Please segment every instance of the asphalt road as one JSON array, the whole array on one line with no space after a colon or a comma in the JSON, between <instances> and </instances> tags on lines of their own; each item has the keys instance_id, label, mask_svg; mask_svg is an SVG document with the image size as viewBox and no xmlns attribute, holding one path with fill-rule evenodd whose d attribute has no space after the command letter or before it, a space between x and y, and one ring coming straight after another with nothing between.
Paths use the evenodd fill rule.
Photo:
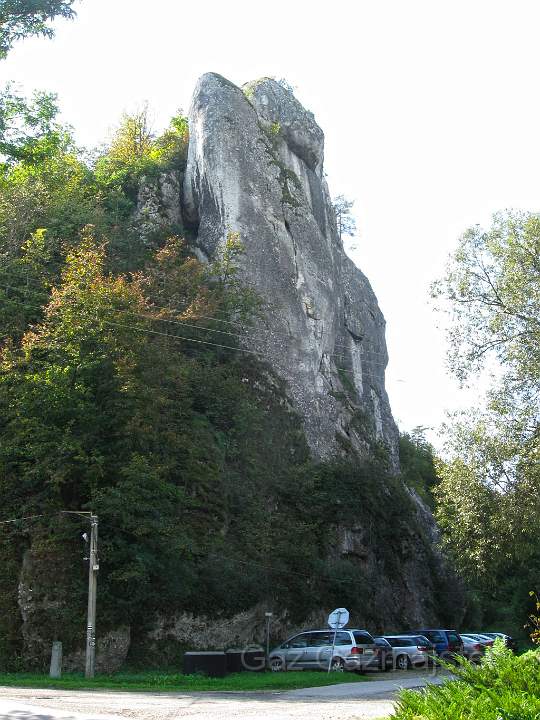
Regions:
<instances>
[{"instance_id":1,"label":"asphalt road","mask_svg":"<svg viewBox=\"0 0 540 720\"><path fill-rule=\"evenodd\" d=\"M367 720L391 715L393 708L393 700L399 687L421 687L429 682L442 682L444 677L413 672L392 674L391 679L374 679L368 682L350 683L282 692L248 693L162 693L42 690L0 687L0 720L176 720L180 718L203 720L211 719L230 720L238 718L245 720Z\"/></svg>"}]
</instances>

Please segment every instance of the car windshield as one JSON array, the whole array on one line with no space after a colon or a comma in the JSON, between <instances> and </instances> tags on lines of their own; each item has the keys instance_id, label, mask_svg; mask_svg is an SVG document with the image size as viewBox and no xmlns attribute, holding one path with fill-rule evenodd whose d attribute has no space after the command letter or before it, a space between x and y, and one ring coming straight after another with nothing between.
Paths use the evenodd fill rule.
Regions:
<instances>
[{"instance_id":1,"label":"car windshield","mask_svg":"<svg viewBox=\"0 0 540 720\"><path fill-rule=\"evenodd\" d=\"M366 633L357 632L353 632L354 637L357 644L360 645L367 645L365 644L371 645L373 644L373 640L371 636Z\"/></svg>"},{"instance_id":2,"label":"car windshield","mask_svg":"<svg viewBox=\"0 0 540 720\"><path fill-rule=\"evenodd\" d=\"M413 639L409 638L401 638L387 637L386 639L392 647L409 647L414 645Z\"/></svg>"}]
</instances>

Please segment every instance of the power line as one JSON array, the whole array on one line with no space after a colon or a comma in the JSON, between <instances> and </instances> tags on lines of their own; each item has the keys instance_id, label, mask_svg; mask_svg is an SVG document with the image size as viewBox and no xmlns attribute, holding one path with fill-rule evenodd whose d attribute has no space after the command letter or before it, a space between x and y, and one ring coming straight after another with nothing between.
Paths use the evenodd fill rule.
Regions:
<instances>
[{"instance_id":1,"label":"power line","mask_svg":"<svg viewBox=\"0 0 540 720\"><path fill-rule=\"evenodd\" d=\"M39 514L37 515L25 516L23 517L5 520L4 521L0 521L0 525L14 523L37 518L45 517L48 515L43 514Z\"/></svg>"},{"instance_id":2,"label":"power line","mask_svg":"<svg viewBox=\"0 0 540 720\"><path fill-rule=\"evenodd\" d=\"M111 308L111 312L124 312L136 316L145 317L153 321L159 321L182 325L187 327L203 329L207 331L230 335L242 338L254 339L250 335L249 331L245 333L233 333L231 332L188 323L183 320L176 320L164 318L153 318L140 313L116 310ZM245 328L244 324L232 321L228 321L215 317L199 314L198 317L210 320L217 322L230 324ZM371 349L362 348L361 352L362 356L368 354L383 357L386 361L388 358L387 353L378 351ZM167 306L163 306L151 305L155 310L164 310L168 312L183 312L186 310ZM27 287L20 287L8 285L3 286L24 293L37 294ZM349 345L334 342L333 347L351 350ZM275 332L268 330L260 330L255 332L267 334L271 332L276 336ZM344 355L330 353L326 354L337 357L347 357ZM10 275L10 273L0 270L5 275ZM11 277L21 277L15 274ZM387 363L379 363L385 366ZM281 335L281 337L286 338L286 336ZM372 360L371 362L377 362Z\"/></svg>"},{"instance_id":3,"label":"power line","mask_svg":"<svg viewBox=\"0 0 540 720\"><path fill-rule=\"evenodd\" d=\"M112 326L121 327L135 331L156 336L161 336L171 340L178 340L227 349L237 352L253 355L270 360L270 356L264 353L237 346L230 346L194 338L152 330L131 325L123 324L105 320L102 320L103 323ZM384 379L364 369L360 370L361 379L370 378L378 384ZM356 371L345 368L334 366L335 369L329 368L335 374L342 372L355 376L357 375ZM10 299L9 302L25 307L42 310L42 306L33 305ZM123 311L109 309L104 312L111 312L122 313ZM153 321L160 322L159 317ZM190 353L196 350L191 348ZM331 353L326 356L331 357Z\"/></svg>"},{"instance_id":4,"label":"power line","mask_svg":"<svg viewBox=\"0 0 540 720\"><path fill-rule=\"evenodd\" d=\"M135 326L122 324L105 320L103 320L104 323L113 326L115 326L155 335L163 336L163 337L210 345L216 347L224 348L236 351L244 352L259 356L264 357L264 354L252 350L205 341L198 339L190 338L178 335L171 335L167 333L152 330L143 328L139 328Z\"/></svg>"},{"instance_id":5,"label":"power line","mask_svg":"<svg viewBox=\"0 0 540 720\"><path fill-rule=\"evenodd\" d=\"M200 330L206 332L214 332L257 342L266 342L245 334L233 333L203 326L165 318L154 318L150 315L141 313L136 313L132 311L109 308L106 312L128 315L139 317L155 322L163 322ZM256 352L237 347L236 348L216 343L188 338L184 336L176 336L181 339L231 349L256 354ZM42 306L32 305L28 303L23 303L8 297L6 301L26 307L30 307L43 310ZM386 358L386 354L363 348L361 351L361 356L367 355L380 355ZM322 353L328 357L335 357L347 359L347 355L335 353ZM387 363L370 360L369 362L382 367L384 372ZM15 286L7 285L2 285L1 287L10 288L22 292L26 292L26 289L19 288ZM362 375L369 375L373 377L377 377L366 371L362 370ZM338 368L338 369L355 374L354 372L347 368ZM155 331L147 331L156 334L159 334ZM30 294L34 295L37 293L30 291ZM163 333L169 337L174 337L166 333ZM263 357L263 352L257 353Z\"/></svg>"},{"instance_id":6,"label":"power line","mask_svg":"<svg viewBox=\"0 0 540 720\"><path fill-rule=\"evenodd\" d=\"M202 561L213 558L217 560L221 560L225 559L238 564L256 566L267 571L271 570L278 573L285 572L289 575L294 575L301 578L311 580L318 578L331 582L352 585L364 588L366 584L347 579L342 579L330 576L315 570L313 574L288 569L275 566L270 563L245 558L243 559L230 556L216 550L204 555L200 555L194 556L197 560ZM28 516L1 521L0 524L6 524L31 519L46 517L52 518L60 514L75 514L93 517L93 512L75 511L58 511L57 513L36 515ZM101 522L102 532L108 528L130 536L140 542L144 541L142 537L131 531L117 526L109 522Z\"/></svg>"},{"instance_id":7,"label":"power line","mask_svg":"<svg viewBox=\"0 0 540 720\"><path fill-rule=\"evenodd\" d=\"M46 514L46 513L27 516L0 521L0 525L19 522L32 519L46 517L51 518L55 517L60 514L78 515L84 517L93 515L91 511L72 511L64 510L62 511L57 511L56 513L52 513Z\"/></svg>"},{"instance_id":8,"label":"power line","mask_svg":"<svg viewBox=\"0 0 540 720\"><path fill-rule=\"evenodd\" d=\"M126 324L118 323L106 320L101 320L104 324L130 329L134 331L157 336L161 336L171 340L178 340L227 349L234 351L257 356L261 358L270 359L268 354L241 347L226 345L189 337L157 331ZM360 371L361 379L367 378L371 378L379 383L383 379L363 369ZM335 374L341 372L347 373L355 376L358 374L353 370L335 366L335 370L329 369ZM23 307L31 307L35 309L41 309L43 307L24 303L11 299L9 301ZM114 312L121 313L124 311L116 310L107 310L104 312ZM157 317L154 321L159 323L160 319ZM333 356L330 354L325 354L329 357Z\"/></svg>"}]
</instances>

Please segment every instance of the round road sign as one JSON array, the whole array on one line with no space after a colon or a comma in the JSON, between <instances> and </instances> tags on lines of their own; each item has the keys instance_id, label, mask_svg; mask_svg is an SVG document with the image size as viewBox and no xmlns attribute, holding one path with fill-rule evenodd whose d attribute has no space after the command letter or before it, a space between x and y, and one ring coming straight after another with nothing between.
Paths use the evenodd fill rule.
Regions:
<instances>
[{"instance_id":1,"label":"round road sign","mask_svg":"<svg viewBox=\"0 0 540 720\"><path fill-rule=\"evenodd\" d=\"M349 611L344 608L338 608L329 614L328 621L328 626L333 629L340 629L344 627L348 623L349 619Z\"/></svg>"}]
</instances>

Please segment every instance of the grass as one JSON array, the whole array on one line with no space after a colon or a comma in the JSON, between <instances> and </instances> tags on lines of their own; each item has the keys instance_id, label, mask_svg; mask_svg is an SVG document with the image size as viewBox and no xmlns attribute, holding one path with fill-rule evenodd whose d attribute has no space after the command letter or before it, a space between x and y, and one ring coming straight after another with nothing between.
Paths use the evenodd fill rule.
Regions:
<instances>
[{"instance_id":1,"label":"grass","mask_svg":"<svg viewBox=\"0 0 540 720\"><path fill-rule=\"evenodd\" d=\"M86 680L82 674L74 673L66 673L59 679L51 679L45 674L17 673L0 673L0 686L39 688L54 688L70 690L93 689L101 689L125 691L166 691L170 692L199 691L272 691L321 686L349 682L364 681L367 677L351 673L330 673L311 671L290 671L288 672L244 672L231 674L223 678L211 678L201 675L184 675L176 673L144 672L136 673L118 673L110 675L98 675L92 680Z\"/></svg>"},{"instance_id":2,"label":"grass","mask_svg":"<svg viewBox=\"0 0 540 720\"><path fill-rule=\"evenodd\" d=\"M439 686L431 685L419 692L403 690L400 694L394 720L540 720L540 649L515 656L500 641L487 651L479 666L472 665L465 660L459 660L457 666L451 669L456 679Z\"/></svg>"}]
</instances>

